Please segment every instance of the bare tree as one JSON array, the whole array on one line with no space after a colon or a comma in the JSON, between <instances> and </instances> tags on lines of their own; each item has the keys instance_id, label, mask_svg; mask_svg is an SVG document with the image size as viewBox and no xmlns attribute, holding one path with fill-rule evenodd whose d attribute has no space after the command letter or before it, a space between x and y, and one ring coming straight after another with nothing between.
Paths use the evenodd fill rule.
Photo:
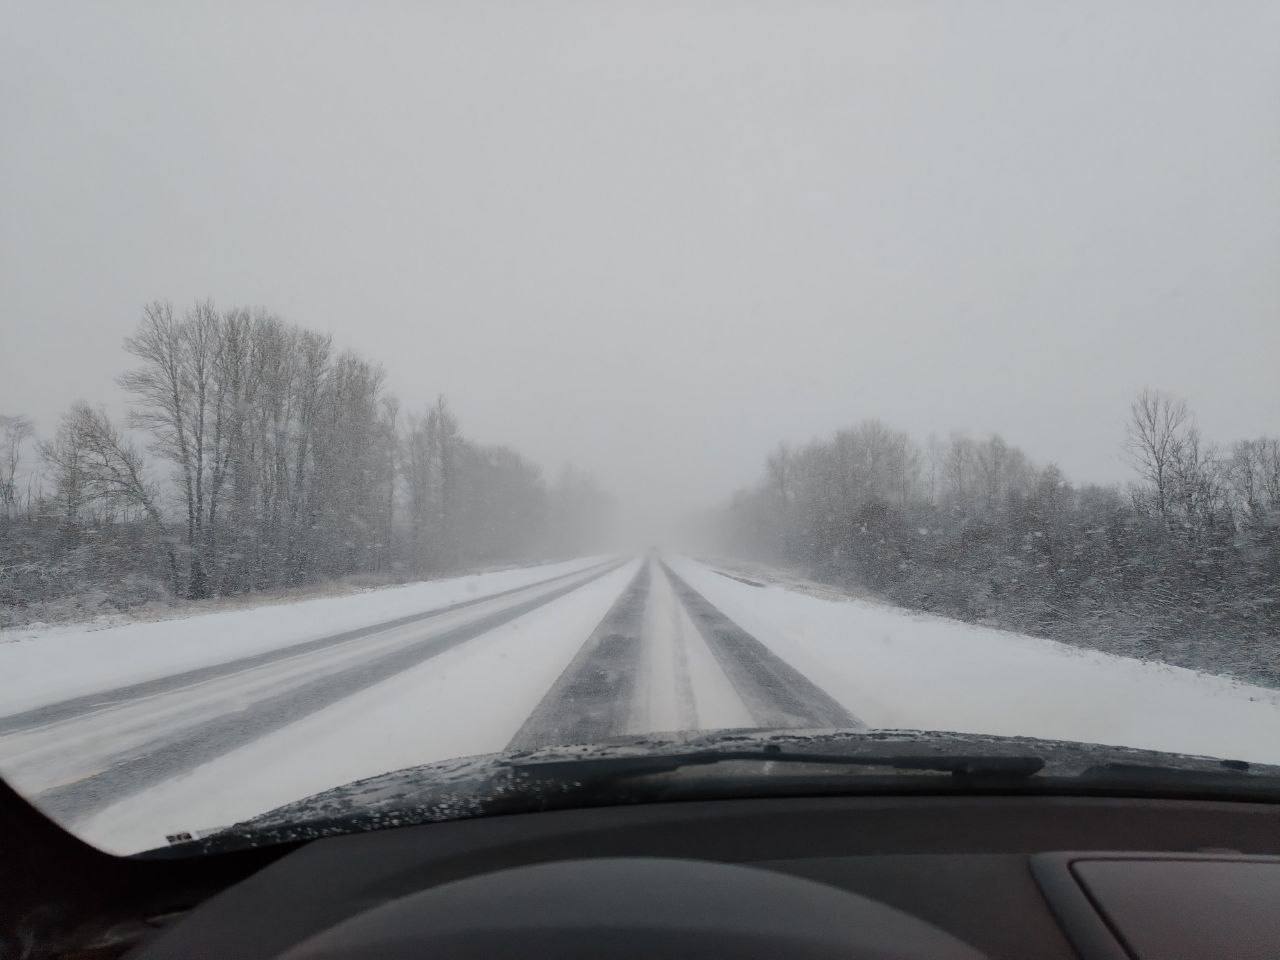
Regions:
<instances>
[{"instance_id":1,"label":"bare tree","mask_svg":"<svg viewBox=\"0 0 1280 960\"><path fill-rule=\"evenodd\" d=\"M923 458L920 449L912 439L904 432L896 432L891 440L890 467L899 506L906 506L916 499L920 492L920 481Z\"/></svg>"},{"instance_id":2,"label":"bare tree","mask_svg":"<svg viewBox=\"0 0 1280 960\"><path fill-rule=\"evenodd\" d=\"M753 519L753 526L760 530L768 523L768 534L757 534L767 538L783 560L789 559L793 552L791 528L793 524L792 514L795 495L796 469L796 458L786 444L782 443L768 456L766 463L765 498L767 502L762 505L764 516Z\"/></svg>"},{"instance_id":3,"label":"bare tree","mask_svg":"<svg viewBox=\"0 0 1280 960\"><path fill-rule=\"evenodd\" d=\"M437 470L438 485L435 500L437 515L437 552L443 565L449 566L456 563L459 549L458 523L459 461L461 439L457 420L443 395L440 395L427 417L428 436Z\"/></svg>"},{"instance_id":4,"label":"bare tree","mask_svg":"<svg viewBox=\"0 0 1280 960\"><path fill-rule=\"evenodd\" d=\"M1280 439L1262 437L1257 439L1236 442L1224 466L1225 477L1244 515L1256 520L1272 510L1280 510Z\"/></svg>"},{"instance_id":5,"label":"bare tree","mask_svg":"<svg viewBox=\"0 0 1280 960\"><path fill-rule=\"evenodd\" d=\"M1167 520L1171 508L1173 471L1180 444L1184 444L1186 431L1191 427L1191 417L1185 402L1155 390L1144 389L1131 404L1126 440L1126 445L1132 461L1150 488L1150 493L1157 516Z\"/></svg>"},{"instance_id":6,"label":"bare tree","mask_svg":"<svg viewBox=\"0 0 1280 960\"><path fill-rule=\"evenodd\" d=\"M973 440L962 434L952 434L947 443L943 459L943 473L949 498L953 504L965 504L970 500L974 484L976 458Z\"/></svg>"},{"instance_id":7,"label":"bare tree","mask_svg":"<svg viewBox=\"0 0 1280 960\"><path fill-rule=\"evenodd\" d=\"M1009 447L999 435L993 433L987 441L974 445L974 462L979 490L985 507L988 511L993 511L999 503L1004 492L1006 483L1007 462L1009 458Z\"/></svg>"},{"instance_id":8,"label":"bare tree","mask_svg":"<svg viewBox=\"0 0 1280 960\"><path fill-rule=\"evenodd\" d=\"M69 417L64 416L52 439L39 445L39 452L52 481L59 510L66 525L71 528L78 521L81 510L89 500L84 473L84 453L82 447L82 437Z\"/></svg>"},{"instance_id":9,"label":"bare tree","mask_svg":"<svg viewBox=\"0 0 1280 960\"><path fill-rule=\"evenodd\" d=\"M1170 487L1170 509L1176 511L1188 531L1197 536L1217 521L1225 502L1225 485L1221 460L1216 450L1203 442L1198 429L1193 426L1186 429L1173 445L1173 455L1169 467Z\"/></svg>"},{"instance_id":10,"label":"bare tree","mask_svg":"<svg viewBox=\"0 0 1280 960\"><path fill-rule=\"evenodd\" d=\"M945 471L946 447L935 433L930 433L925 443L925 495L928 503L936 505L940 496Z\"/></svg>"},{"instance_id":11,"label":"bare tree","mask_svg":"<svg viewBox=\"0 0 1280 960\"><path fill-rule=\"evenodd\" d=\"M428 429L428 416L410 418L401 466L405 479L408 499L407 510L410 529L409 539L412 567L418 575L426 575L430 561L430 538L433 507L432 484L434 454Z\"/></svg>"},{"instance_id":12,"label":"bare tree","mask_svg":"<svg viewBox=\"0 0 1280 960\"><path fill-rule=\"evenodd\" d=\"M69 449L75 450L75 462L83 501L98 501L110 507L134 508L147 520L167 558L172 584L177 590L180 580L175 552L158 505L158 489L146 478L144 459L141 452L118 431L104 411L93 408L83 401L77 401L63 419L62 426L69 441Z\"/></svg>"},{"instance_id":13,"label":"bare tree","mask_svg":"<svg viewBox=\"0 0 1280 960\"><path fill-rule=\"evenodd\" d=\"M186 510L186 545L188 556L188 595L197 598L209 595L209 571L215 562L216 541L213 533L223 474L218 464L223 455L220 413L225 410L226 391L218 376L223 323L210 301L200 301L179 321L174 317L171 305L162 301L149 304L135 334L125 340L125 348L142 363L119 378L122 386L135 396L131 422L152 432L154 452L176 464Z\"/></svg>"},{"instance_id":14,"label":"bare tree","mask_svg":"<svg viewBox=\"0 0 1280 960\"><path fill-rule=\"evenodd\" d=\"M78 402L62 420L52 441L39 447L57 498L46 502L68 522L58 527L33 514L30 526L15 531L21 542L97 585L133 572L154 575L164 557L177 594L199 597L367 572L410 569L423 574L471 562L528 558L548 550L551 499L540 470L508 448L480 446L463 438L456 418L443 397L402 431L399 403L386 392L382 367L350 350L334 356L329 338L296 327L260 310L218 310L203 300L178 317L167 302L149 303L126 347L139 363L119 379L131 397L130 424L146 433L146 450L172 468L157 485L146 476L147 458L103 412ZM575 531L599 529L609 500L593 486L567 491L558 507L560 528L573 534L559 543L586 543ZM12 514L19 459L28 421L6 417L0 424L0 500ZM153 541L164 555L142 549Z\"/></svg>"},{"instance_id":15,"label":"bare tree","mask_svg":"<svg viewBox=\"0 0 1280 960\"><path fill-rule=\"evenodd\" d=\"M379 485L382 491L381 517L382 525L379 568L393 561L396 551L396 499L400 470L401 452L399 438L399 424L400 402L395 396L382 397L379 422L378 443L380 472Z\"/></svg>"},{"instance_id":16,"label":"bare tree","mask_svg":"<svg viewBox=\"0 0 1280 960\"><path fill-rule=\"evenodd\" d=\"M17 513L18 495L17 474L22 460L22 451L26 441L34 436L34 426L30 418L20 415L0 415L0 505L6 518L11 518Z\"/></svg>"}]
</instances>

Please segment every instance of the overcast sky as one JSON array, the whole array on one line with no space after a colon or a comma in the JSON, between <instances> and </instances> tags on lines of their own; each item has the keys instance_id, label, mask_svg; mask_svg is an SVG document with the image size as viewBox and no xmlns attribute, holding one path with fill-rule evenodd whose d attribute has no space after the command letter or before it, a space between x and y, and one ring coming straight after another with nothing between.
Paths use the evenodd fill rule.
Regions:
<instances>
[{"instance_id":1,"label":"overcast sky","mask_svg":"<svg viewBox=\"0 0 1280 960\"><path fill-rule=\"evenodd\" d=\"M875 415L917 434L993 431L1079 479L1123 479L1120 445L1127 400L1146 384L1186 396L1207 433L1222 440L1280 430L1280 3L673 2L243 4L56 4L0 4L0 317L0 412L31 414L45 432L75 397L125 409L113 378L129 364L119 345L151 298L266 306L385 363L394 389L411 408L447 393L472 438L512 444L552 470L571 458L644 510L710 502L755 477L766 450Z\"/></svg>"}]
</instances>

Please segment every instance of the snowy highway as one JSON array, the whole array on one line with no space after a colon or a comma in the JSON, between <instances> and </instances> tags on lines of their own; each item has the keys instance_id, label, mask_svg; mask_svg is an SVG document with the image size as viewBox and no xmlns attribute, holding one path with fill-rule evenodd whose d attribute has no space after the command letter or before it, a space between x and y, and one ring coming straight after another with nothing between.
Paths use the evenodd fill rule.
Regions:
<instances>
[{"instance_id":1,"label":"snowy highway","mask_svg":"<svg viewBox=\"0 0 1280 960\"><path fill-rule=\"evenodd\" d=\"M0 671L43 679L0 707L0 774L52 816L109 848L129 851L162 845L168 835L216 828L343 782L433 760L652 732L732 728L850 729L912 727L1094 740L1168 749L1219 751L1226 736L1238 753L1242 728L1259 732L1250 760L1278 760L1280 694L1218 678L851 600L833 600L743 579L684 557L600 558L165 621L0 642Z\"/></svg>"},{"instance_id":2,"label":"snowy highway","mask_svg":"<svg viewBox=\"0 0 1280 960\"><path fill-rule=\"evenodd\" d=\"M43 809L61 820L74 821L101 807L180 774L433 657L574 590L616 567L615 562L435 610L207 667L84 696L0 718L0 749L7 758L6 774L35 793Z\"/></svg>"},{"instance_id":3,"label":"snowy highway","mask_svg":"<svg viewBox=\"0 0 1280 960\"><path fill-rule=\"evenodd\" d=\"M811 681L797 672L725 616L657 559L643 561L621 595L511 741L509 749L530 749L557 744L589 743L630 733L743 727L858 728L865 726Z\"/></svg>"},{"instance_id":4,"label":"snowy highway","mask_svg":"<svg viewBox=\"0 0 1280 960\"><path fill-rule=\"evenodd\" d=\"M0 717L0 751L5 776L59 821L77 824L166 782L182 780L237 749L294 726L329 707L362 694L380 694L377 686L455 650L465 656L465 646L564 598L570 606L603 579L615 597L593 629L542 651L559 672L549 685L546 670L529 672L522 698L538 697L518 727L506 731L509 750L588 742L630 733L735 727L860 728L861 721L726 617L655 557L641 560L611 560L419 613L217 663L51 702ZM434 722L501 731L487 705L488 678L474 686L473 716L441 715Z\"/></svg>"}]
</instances>

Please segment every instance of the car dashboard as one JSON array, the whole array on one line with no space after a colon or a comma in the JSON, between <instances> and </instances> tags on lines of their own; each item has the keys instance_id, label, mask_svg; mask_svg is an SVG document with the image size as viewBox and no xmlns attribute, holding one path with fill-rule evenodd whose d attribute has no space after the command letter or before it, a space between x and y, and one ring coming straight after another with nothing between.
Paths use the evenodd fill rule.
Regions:
<instances>
[{"instance_id":1,"label":"car dashboard","mask_svg":"<svg viewBox=\"0 0 1280 960\"><path fill-rule=\"evenodd\" d=\"M180 883L168 891L167 912L144 919L119 955L145 960L229 956L249 960L376 956L769 956L1075 958L1269 957L1280 951L1280 807L1264 803L1111 797L977 796L956 795L745 799L602 807L461 820L325 838L290 849L246 852L247 876L200 902L184 902ZM167 869L197 870L189 858L146 862L157 881ZM150 911L161 906L151 890Z\"/></svg>"}]
</instances>

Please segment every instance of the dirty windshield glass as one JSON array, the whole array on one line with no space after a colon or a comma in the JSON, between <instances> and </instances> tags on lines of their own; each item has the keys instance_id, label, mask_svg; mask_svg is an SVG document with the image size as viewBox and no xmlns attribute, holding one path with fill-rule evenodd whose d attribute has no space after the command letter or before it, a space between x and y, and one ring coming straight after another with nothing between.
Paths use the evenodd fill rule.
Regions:
<instances>
[{"instance_id":1,"label":"dirty windshield glass","mask_svg":"<svg viewBox=\"0 0 1280 960\"><path fill-rule=\"evenodd\" d=\"M896 755L874 774L910 785L949 770L948 753L1030 778L1079 745L1221 759L1280 765L1280 67L1275 4L890 2L482 3L210 5L14 3L0 39L0 192L0 778L68 829L103 849L126 854L202 840L238 824L299 822L340 795L357 810L403 772L460 800L440 816L484 814L494 771L545 785L596 777L592 802L608 802L618 776L695 777L676 753L764 742L841 752L843 790L856 791L879 731L929 739L929 763ZM699 788L743 783L697 754Z\"/></svg>"}]
</instances>

